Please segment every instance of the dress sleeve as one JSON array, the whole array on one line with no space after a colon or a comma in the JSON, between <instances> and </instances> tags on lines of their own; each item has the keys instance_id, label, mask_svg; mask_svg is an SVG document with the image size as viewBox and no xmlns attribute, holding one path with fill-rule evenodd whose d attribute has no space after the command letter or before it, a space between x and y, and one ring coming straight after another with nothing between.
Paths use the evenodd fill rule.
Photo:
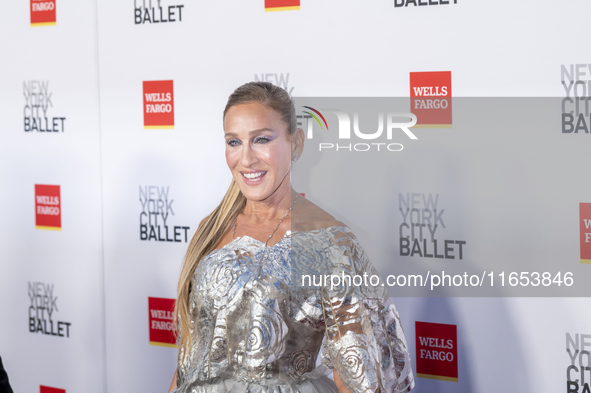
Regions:
<instances>
[{"instance_id":1,"label":"dress sleeve","mask_svg":"<svg viewBox=\"0 0 591 393\"><path fill-rule=\"evenodd\" d=\"M337 371L342 381L352 393L369 392L408 392L415 386L406 339L401 325L399 316L393 304L387 304L389 295L381 281L377 282L377 272L358 243L354 235L346 228L342 227L334 230L330 245L327 249L328 272L332 281L322 288L322 304L326 331L325 352L326 364ZM341 278L337 284L335 276ZM370 280L373 274L375 279Z\"/></svg>"}]
</instances>

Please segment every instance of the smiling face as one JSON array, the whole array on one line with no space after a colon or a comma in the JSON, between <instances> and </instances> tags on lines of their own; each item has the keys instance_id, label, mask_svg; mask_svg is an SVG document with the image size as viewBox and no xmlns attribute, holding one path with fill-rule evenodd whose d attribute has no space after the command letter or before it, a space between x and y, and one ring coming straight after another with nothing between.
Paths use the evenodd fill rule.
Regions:
<instances>
[{"instance_id":1,"label":"smiling face","mask_svg":"<svg viewBox=\"0 0 591 393\"><path fill-rule=\"evenodd\" d=\"M224 120L224 124L226 147L226 161L238 186L246 198L253 201L264 201L277 191L286 187L288 191L291 187L289 176L291 156L291 140L288 130L288 126L281 118L279 113L258 102L250 102L242 104L234 105L227 110Z\"/></svg>"}]
</instances>

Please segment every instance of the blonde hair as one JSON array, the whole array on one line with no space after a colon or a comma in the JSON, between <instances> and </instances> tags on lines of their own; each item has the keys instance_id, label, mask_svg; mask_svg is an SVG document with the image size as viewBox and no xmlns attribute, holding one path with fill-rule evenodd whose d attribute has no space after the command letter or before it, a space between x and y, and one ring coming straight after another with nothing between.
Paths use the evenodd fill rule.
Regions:
<instances>
[{"instance_id":1,"label":"blonde hair","mask_svg":"<svg viewBox=\"0 0 591 393\"><path fill-rule=\"evenodd\" d=\"M235 220L246 205L246 199L233 179L229 188L219 205L202 221L190 242L185 257L178 284L174 315L180 325L179 356L179 362L190 352L191 338L189 327L190 314L189 305L192 278L200 261L217 247ZM229 108L236 105L252 102L258 102L278 112L283 120L288 126L288 132L291 136L296 129L297 123L294 105L288 93L283 89L267 82L249 82L237 88L230 96L223 113L224 119Z\"/></svg>"}]
</instances>

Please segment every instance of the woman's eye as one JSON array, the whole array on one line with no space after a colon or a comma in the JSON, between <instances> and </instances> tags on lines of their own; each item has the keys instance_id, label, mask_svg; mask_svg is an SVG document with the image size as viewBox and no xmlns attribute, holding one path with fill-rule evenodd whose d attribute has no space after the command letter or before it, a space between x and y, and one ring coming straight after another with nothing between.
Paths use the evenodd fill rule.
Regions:
<instances>
[{"instance_id":1,"label":"woman's eye","mask_svg":"<svg viewBox=\"0 0 591 393\"><path fill-rule=\"evenodd\" d=\"M257 143L263 143L261 144L267 143L271 140L270 138L263 136L259 137L257 137L254 142Z\"/></svg>"},{"instance_id":2,"label":"woman's eye","mask_svg":"<svg viewBox=\"0 0 591 393\"><path fill-rule=\"evenodd\" d=\"M239 144L241 143L239 141L235 139L230 139L232 140L228 140L227 143L228 145L233 147L238 145Z\"/></svg>"}]
</instances>

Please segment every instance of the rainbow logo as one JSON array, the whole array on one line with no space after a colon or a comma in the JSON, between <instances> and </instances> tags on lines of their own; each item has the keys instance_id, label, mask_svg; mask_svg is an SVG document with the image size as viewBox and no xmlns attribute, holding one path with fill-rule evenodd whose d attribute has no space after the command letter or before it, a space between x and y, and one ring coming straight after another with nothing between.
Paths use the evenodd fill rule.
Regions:
<instances>
[{"instance_id":1,"label":"rainbow logo","mask_svg":"<svg viewBox=\"0 0 591 393\"><path fill-rule=\"evenodd\" d=\"M321 117L328 131L328 126L326 121L323 115L317 110L311 107L305 106L302 107L309 109L314 112ZM323 128L322 124L320 121L317 116L312 113L307 111L303 111L303 113L305 113L311 116L317 121L321 128L322 130Z\"/></svg>"},{"instance_id":2,"label":"rainbow logo","mask_svg":"<svg viewBox=\"0 0 591 393\"><path fill-rule=\"evenodd\" d=\"M296 10L300 10L300 0L265 0L265 12L281 11Z\"/></svg>"}]
</instances>

